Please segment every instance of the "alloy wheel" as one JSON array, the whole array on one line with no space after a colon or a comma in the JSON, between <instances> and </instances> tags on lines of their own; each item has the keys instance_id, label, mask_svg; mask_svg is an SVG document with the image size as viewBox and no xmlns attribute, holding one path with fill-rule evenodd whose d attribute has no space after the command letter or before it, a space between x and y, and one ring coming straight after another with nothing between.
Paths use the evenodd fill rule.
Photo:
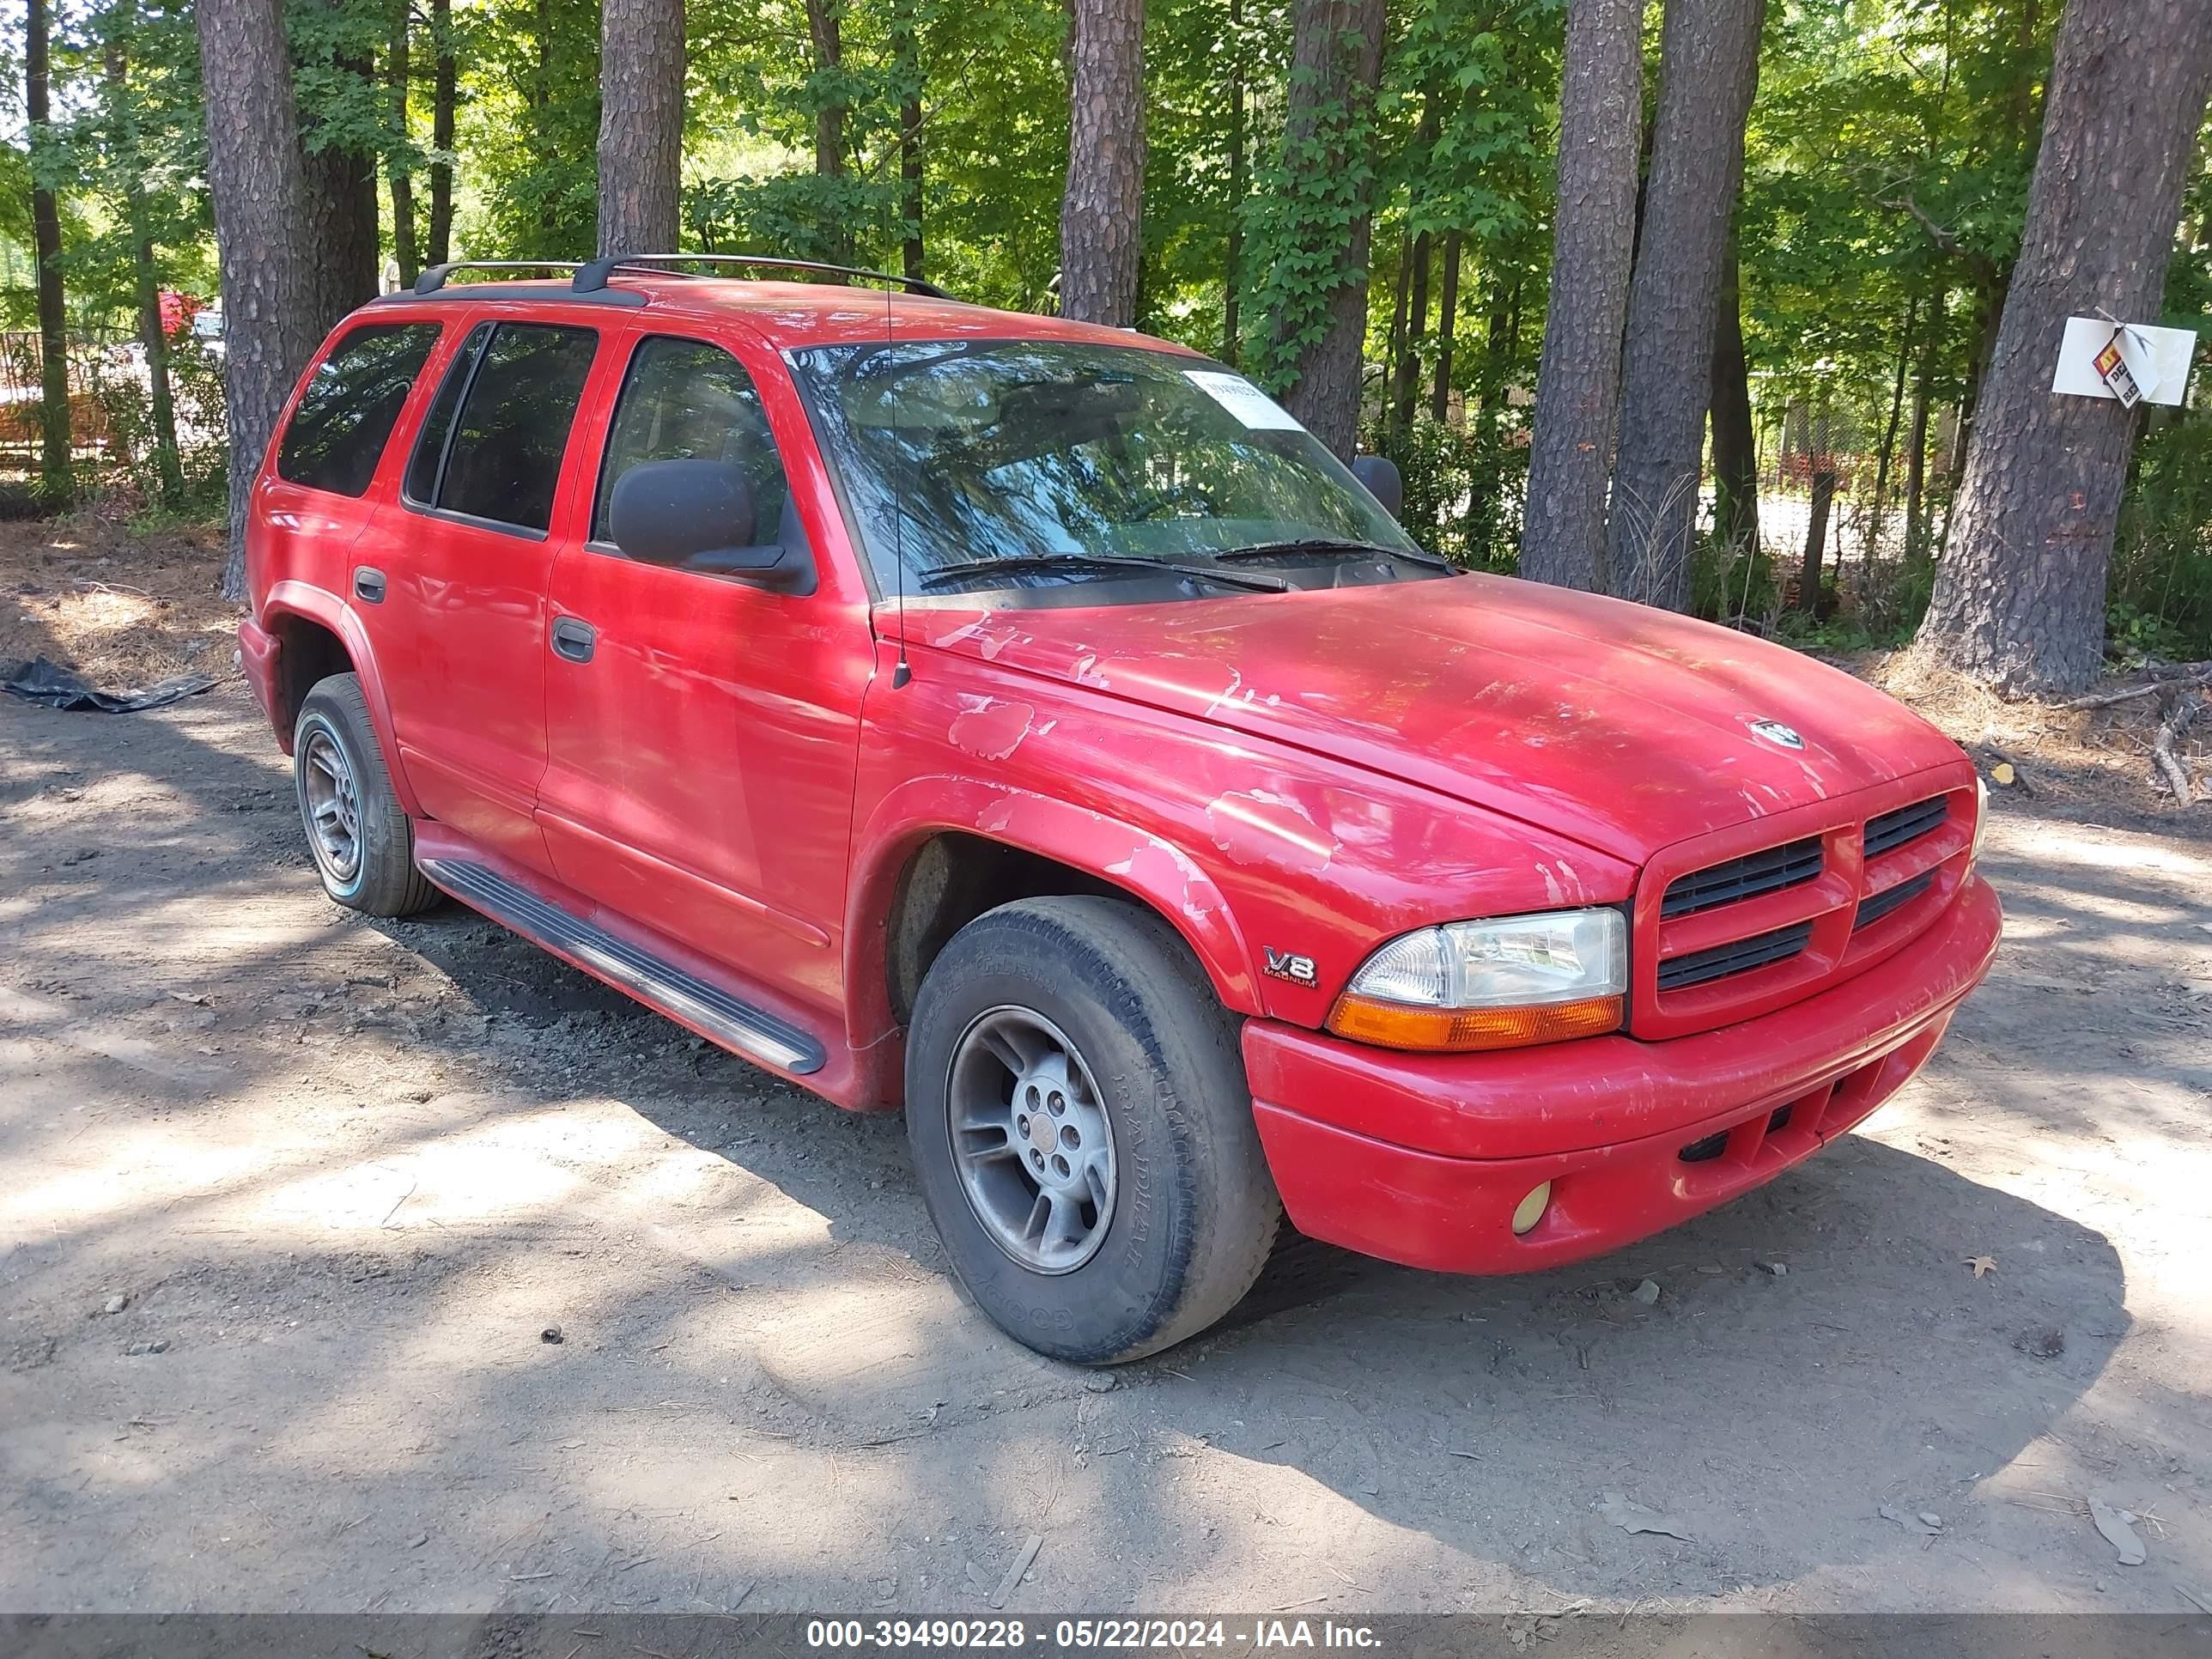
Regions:
<instances>
[{"instance_id":1,"label":"alloy wheel","mask_svg":"<svg viewBox=\"0 0 2212 1659\"><path fill-rule=\"evenodd\" d=\"M308 828L318 860L332 880L342 885L352 880L361 866L360 804L354 769L343 748L330 731L319 726L307 735L303 758L303 776Z\"/></svg>"},{"instance_id":2,"label":"alloy wheel","mask_svg":"<svg viewBox=\"0 0 2212 1659\"><path fill-rule=\"evenodd\" d=\"M954 1159L968 1202L997 1246L1020 1265L1046 1275L1070 1273L1091 1259L1103 1243L1113 1218L1117 1181L1112 1128L1092 1073L1076 1048L1055 1024L1033 1010L1006 1005L987 1011L972 1021L955 1048L949 1070L947 1120Z\"/></svg>"}]
</instances>

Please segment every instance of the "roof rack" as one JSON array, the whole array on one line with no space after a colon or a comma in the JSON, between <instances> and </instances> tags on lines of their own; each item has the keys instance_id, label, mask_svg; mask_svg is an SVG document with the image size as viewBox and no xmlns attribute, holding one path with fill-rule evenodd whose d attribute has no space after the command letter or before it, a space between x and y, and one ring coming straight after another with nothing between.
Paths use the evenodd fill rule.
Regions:
<instances>
[{"instance_id":1,"label":"roof rack","mask_svg":"<svg viewBox=\"0 0 2212 1659\"><path fill-rule=\"evenodd\" d=\"M458 270L528 270L576 271L580 262L560 260L456 260L432 266L421 272L413 285L412 292L418 295L430 295L444 288L453 273Z\"/></svg>"},{"instance_id":2,"label":"roof rack","mask_svg":"<svg viewBox=\"0 0 2212 1659\"><path fill-rule=\"evenodd\" d=\"M579 294L605 289L610 276L618 269L667 264L702 264L733 265L846 276L891 285L927 298L951 299L944 289L921 279L835 264L775 257L694 253L648 253L601 258L575 266L572 289Z\"/></svg>"}]
</instances>

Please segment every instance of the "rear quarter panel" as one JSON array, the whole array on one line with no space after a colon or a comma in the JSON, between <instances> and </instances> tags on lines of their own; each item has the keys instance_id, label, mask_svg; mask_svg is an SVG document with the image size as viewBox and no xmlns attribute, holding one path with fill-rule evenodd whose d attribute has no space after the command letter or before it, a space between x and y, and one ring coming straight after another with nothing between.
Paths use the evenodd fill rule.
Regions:
<instances>
[{"instance_id":1,"label":"rear quarter panel","mask_svg":"<svg viewBox=\"0 0 2212 1659\"><path fill-rule=\"evenodd\" d=\"M352 596L349 577L355 548L380 505L392 497L418 422L465 320L456 307L438 312L364 310L350 315L331 330L302 373L266 445L248 499L244 531L248 597L254 621L270 635L281 637L287 620L299 618L328 629L343 642L359 677L385 753L397 757L395 736L379 665ZM292 483L277 475L276 449L311 376L339 341L357 325L390 321L435 322L444 330L403 408L367 491L350 498ZM395 763L393 781L406 811L420 811L409 783ZM289 753L291 732L277 720L279 744Z\"/></svg>"}]
</instances>

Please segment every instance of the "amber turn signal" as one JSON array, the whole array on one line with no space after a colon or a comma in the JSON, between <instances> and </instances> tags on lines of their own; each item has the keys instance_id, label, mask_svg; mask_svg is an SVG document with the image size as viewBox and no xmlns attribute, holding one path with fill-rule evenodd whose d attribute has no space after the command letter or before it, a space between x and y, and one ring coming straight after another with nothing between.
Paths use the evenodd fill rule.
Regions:
<instances>
[{"instance_id":1,"label":"amber turn signal","mask_svg":"<svg viewBox=\"0 0 2212 1659\"><path fill-rule=\"evenodd\" d=\"M1340 998L1327 1023L1328 1030L1346 1039L1404 1051L1456 1052L1515 1048L1602 1034L1618 1029L1623 1019L1624 998L1615 994L1534 1006L1463 1009L1443 1009L1393 1003L1349 993Z\"/></svg>"}]
</instances>

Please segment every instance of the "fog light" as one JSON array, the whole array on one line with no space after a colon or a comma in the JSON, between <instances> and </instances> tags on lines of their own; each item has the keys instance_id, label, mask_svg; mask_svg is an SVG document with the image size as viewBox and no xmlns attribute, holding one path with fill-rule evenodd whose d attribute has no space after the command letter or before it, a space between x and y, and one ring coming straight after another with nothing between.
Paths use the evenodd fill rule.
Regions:
<instances>
[{"instance_id":1,"label":"fog light","mask_svg":"<svg viewBox=\"0 0 2212 1659\"><path fill-rule=\"evenodd\" d=\"M1511 1218L1511 1231L1516 1237L1525 1235L1533 1229L1542 1218L1547 1207L1552 1191L1552 1182L1547 1181L1531 1190L1519 1203Z\"/></svg>"}]
</instances>

